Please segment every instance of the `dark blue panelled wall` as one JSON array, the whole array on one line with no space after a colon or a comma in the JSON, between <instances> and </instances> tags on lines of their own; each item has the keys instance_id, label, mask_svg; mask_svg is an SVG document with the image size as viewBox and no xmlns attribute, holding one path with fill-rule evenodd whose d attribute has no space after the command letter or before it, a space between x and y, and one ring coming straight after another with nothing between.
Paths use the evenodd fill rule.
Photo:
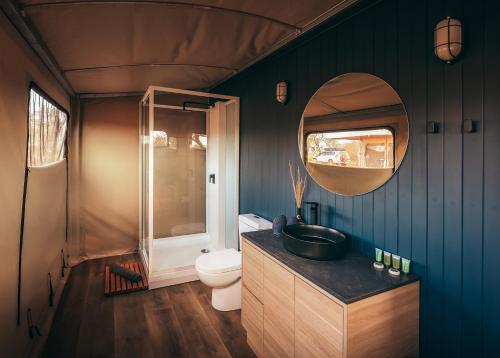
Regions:
<instances>
[{"instance_id":1,"label":"dark blue panelled wall","mask_svg":"<svg viewBox=\"0 0 500 358\"><path fill-rule=\"evenodd\" d=\"M372 73L384 79L398 91L408 111L411 133L408 151L399 172L382 188L363 196L347 197L331 194L310 180L304 199L321 203L321 223L341 230L350 235L356 248L371 255L374 245L412 259L414 271L421 275L421 356L446 356L455 357L500 356L500 8L495 0L456 1L428 0L383 0L364 2L221 85L213 91L241 96L240 212L254 212L270 219L281 213L291 215L295 212L287 162L300 163L297 142L297 130L302 112L309 98L322 83L339 74L355 71ZM463 58L453 65L442 64L433 54L433 26L448 15L463 19L466 49ZM290 100L284 107L275 101L275 84L280 80L290 81ZM474 119L477 129L475 133L462 134L462 119ZM426 134L427 121L439 122L440 130L438 134Z\"/></svg>"}]
</instances>

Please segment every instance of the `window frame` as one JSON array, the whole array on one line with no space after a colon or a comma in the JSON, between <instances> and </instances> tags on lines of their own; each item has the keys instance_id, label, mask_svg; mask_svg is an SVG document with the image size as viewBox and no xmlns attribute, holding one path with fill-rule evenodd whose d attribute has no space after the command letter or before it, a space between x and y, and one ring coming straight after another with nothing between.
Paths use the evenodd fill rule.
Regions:
<instances>
[{"instance_id":1,"label":"window frame","mask_svg":"<svg viewBox=\"0 0 500 358\"><path fill-rule=\"evenodd\" d=\"M67 110L61 105L52 97L33 81L31 81L29 85L28 91L28 95L30 95L30 91L33 90L43 97L55 107L66 114L68 122L70 118L69 111ZM28 98L28 110L29 108L29 102L30 98ZM28 115L29 117L29 112Z\"/></svg>"},{"instance_id":2,"label":"window frame","mask_svg":"<svg viewBox=\"0 0 500 358\"><path fill-rule=\"evenodd\" d=\"M365 131L374 130L385 129L391 132L393 139L393 160L394 166L391 168L395 173L396 169L396 137L394 128L389 126L380 126L378 127L347 128L335 130L316 131L306 132L304 134L303 146L304 145L303 151L304 155L304 163L307 164L308 162L308 153L307 140L309 135L313 134L336 133L350 131Z\"/></svg>"},{"instance_id":3,"label":"window frame","mask_svg":"<svg viewBox=\"0 0 500 358\"><path fill-rule=\"evenodd\" d=\"M45 91L34 81L30 81L28 88L27 109L26 119L27 123L27 129L26 158L26 167L28 167L28 156L30 136L30 111L31 95L31 91L34 91L50 104L62 112L66 115L66 130L64 144L64 152L63 159L57 162L51 163L47 165L37 166L29 166L29 168L40 168L49 167L56 164L61 162L63 160L67 160L68 156L68 140L70 120L70 115L68 110L61 105L51 96Z\"/></svg>"}]
</instances>

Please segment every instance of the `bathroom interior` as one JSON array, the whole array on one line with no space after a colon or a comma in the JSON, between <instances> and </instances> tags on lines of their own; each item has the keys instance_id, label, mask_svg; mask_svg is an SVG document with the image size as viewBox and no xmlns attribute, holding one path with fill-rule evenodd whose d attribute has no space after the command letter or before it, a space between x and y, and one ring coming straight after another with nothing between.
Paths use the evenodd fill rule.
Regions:
<instances>
[{"instance_id":1,"label":"bathroom interior","mask_svg":"<svg viewBox=\"0 0 500 358\"><path fill-rule=\"evenodd\" d=\"M0 272L0 357L500 357L500 185L500 3L493 0L317 0L301 1L227 0L134 1L5 0L0 3L0 239L3 268Z\"/></svg>"}]
</instances>

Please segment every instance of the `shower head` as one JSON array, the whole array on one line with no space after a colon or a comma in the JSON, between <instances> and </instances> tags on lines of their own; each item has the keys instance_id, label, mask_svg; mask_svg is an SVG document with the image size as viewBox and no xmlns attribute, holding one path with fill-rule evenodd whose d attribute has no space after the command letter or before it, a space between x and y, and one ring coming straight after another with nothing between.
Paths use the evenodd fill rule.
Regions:
<instances>
[{"instance_id":1,"label":"shower head","mask_svg":"<svg viewBox=\"0 0 500 358\"><path fill-rule=\"evenodd\" d=\"M212 108L211 104L200 102L184 101L186 102L183 102L182 111L185 112L191 112L191 110L187 109L187 105L190 104L192 105L205 106L207 110L208 109Z\"/></svg>"}]
</instances>

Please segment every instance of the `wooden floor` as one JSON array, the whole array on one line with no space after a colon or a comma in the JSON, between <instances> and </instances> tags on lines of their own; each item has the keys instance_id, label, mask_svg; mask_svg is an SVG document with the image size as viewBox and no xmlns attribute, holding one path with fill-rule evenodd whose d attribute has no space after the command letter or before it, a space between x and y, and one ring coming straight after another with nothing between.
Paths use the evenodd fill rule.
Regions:
<instances>
[{"instance_id":1,"label":"wooden floor","mask_svg":"<svg viewBox=\"0 0 500 358\"><path fill-rule=\"evenodd\" d=\"M246 334L240 323L240 311L220 312L213 309L211 305L211 290L199 281L148 291L137 292L111 297L104 296L104 265L109 262L129 262L138 260L138 255L127 255L110 258L87 261L72 269L59 306L42 357L215 357L255 357L246 342Z\"/></svg>"}]
</instances>

